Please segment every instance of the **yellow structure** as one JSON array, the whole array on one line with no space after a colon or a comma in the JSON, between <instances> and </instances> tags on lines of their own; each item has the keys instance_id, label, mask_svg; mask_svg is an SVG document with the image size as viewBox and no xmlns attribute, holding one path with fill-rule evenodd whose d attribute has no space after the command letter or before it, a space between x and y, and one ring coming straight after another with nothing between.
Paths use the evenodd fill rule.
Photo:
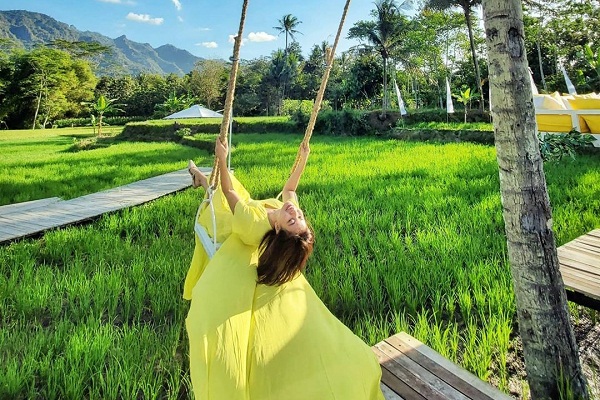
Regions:
<instances>
[{"instance_id":1,"label":"yellow structure","mask_svg":"<svg viewBox=\"0 0 600 400\"><path fill-rule=\"evenodd\" d=\"M552 94L540 94L534 95L534 102L538 127L539 132L570 132L573 128L582 133L589 133L594 135L598 139L594 142L594 146L600 147L600 94L593 93L582 95L567 95L563 96L556 92Z\"/></svg>"}]
</instances>

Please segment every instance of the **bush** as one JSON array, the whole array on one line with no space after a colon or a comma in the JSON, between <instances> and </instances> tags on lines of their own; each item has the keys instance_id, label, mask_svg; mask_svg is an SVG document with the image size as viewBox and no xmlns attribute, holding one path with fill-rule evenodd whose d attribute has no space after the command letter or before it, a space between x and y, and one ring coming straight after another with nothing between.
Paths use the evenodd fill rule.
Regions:
<instances>
[{"instance_id":1,"label":"bush","mask_svg":"<svg viewBox=\"0 0 600 400\"><path fill-rule=\"evenodd\" d=\"M425 109L411 110L403 119L408 124L415 124L425 122L449 122L464 123L464 108L455 109L455 113L448 115L445 109L435 108L437 109ZM491 122L489 112L483 112L478 109L472 109L467 112L467 122Z\"/></svg>"},{"instance_id":2,"label":"bush","mask_svg":"<svg viewBox=\"0 0 600 400\"><path fill-rule=\"evenodd\" d=\"M459 129L455 130L445 129L424 129L396 128L391 136L399 139L413 141L428 141L445 143L450 142L469 142L490 145L494 145L494 132L487 130L477 130Z\"/></svg>"},{"instance_id":3,"label":"bush","mask_svg":"<svg viewBox=\"0 0 600 400\"><path fill-rule=\"evenodd\" d=\"M593 147L592 143L596 138L588 134L583 134L573 129L571 132L565 134L559 133L547 133L543 136L538 134L541 155L544 161L550 161L554 162L559 161L568 156L574 159L577 153L586 148Z\"/></svg>"},{"instance_id":4,"label":"bush","mask_svg":"<svg viewBox=\"0 0 600 400\"><path fill-rule=\"evenodd\" d=\"M88 116L87 118L73 118L56 120L53 124L53 127L61 128L68 127L78 127L91 126L91 120ZM130 117L118 116L108 117L104 116L103 119L103 125L117 126L121 126L125 125L130 122L141 121L145 121L148 117L136 116Z\"/></svg>"},{"instance_id":5,"label":"bush","mask_svg":"<svg viewBox=\"0 0 600 400\"><path fill-rule=\"evenodd\" d=\"M194 135L199 133L216 134L220 133L221 119L209 118L202 119L160 120L127 123L119 137L123 140L154 141L179 141L182 137ZM236 118L233 122L233 134L246 133L299 133L300 131L292 121L286 117L247 117L245 118Z\"/></svg>"}]
</instances>

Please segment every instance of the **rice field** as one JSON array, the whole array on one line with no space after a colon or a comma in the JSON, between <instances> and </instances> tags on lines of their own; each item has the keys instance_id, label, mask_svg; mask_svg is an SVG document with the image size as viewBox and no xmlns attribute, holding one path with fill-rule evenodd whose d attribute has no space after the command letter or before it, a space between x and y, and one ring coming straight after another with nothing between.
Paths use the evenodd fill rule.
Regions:
<instances>
[{"instance_id":1,"label":"rice field","mask_svg":"<svg viewBox=\"0 0 600 400\"><path fill-rule=\"evenodd\" d=\"M511 373L508 366L515 326L515 307L507 258L494 147L470 144L428 144L377 139L314 136L311 143L311 157L299 189L300 202L316 232L315 252L309 263L306 277L331 311L370 345L402 329L506 392ZM191 258L193 246L193 219L202 191L190 189L135 208L104 216L93 223L50 232L42 237L0 246L0 399L185 399L192 398L188 372L187 339L184 326L188 305L181 297L183 281ZM69 132L53 131L56 136L6 137L0 132L0 151L9 157L0 160L0 204L51 196L72 197L184 167L188 158L194 158L199 165L212 165L212 156L203 151L166 143L120 143L106 148L72 153L65 151L73 140ZM558 245L600 226L600 159L581 155L577 160L545 165L554 216L554 224ZM289 172L302 136L249 134L235 136L232 163L236 175L256 198L277 195ZM53 182L38 191L45 180Z\"/></svg>"}]
</instances>

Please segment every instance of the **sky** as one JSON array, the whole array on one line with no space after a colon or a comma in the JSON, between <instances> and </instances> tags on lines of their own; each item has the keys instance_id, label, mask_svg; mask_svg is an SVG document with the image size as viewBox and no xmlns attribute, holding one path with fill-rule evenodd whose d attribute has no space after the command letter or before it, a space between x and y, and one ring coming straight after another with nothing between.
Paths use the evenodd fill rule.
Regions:
<instances>
[{"instance_id":1,"label":"sky","mask_svg":"<svg viewBox=\"0 0 600 400\"><path fill-rule=\"evenodd\" d=\"M236 34L239 26L242 0L0 0L0 10L24 10L42 13L83 31L98 32L113 39L123 35L136 42L148 43L155 48L169 43L202 58L216 58L227 59L232 55L233 43L230 36ZM274 27L279 25L278 21L286 14L291 14L301 21L297 29L301 34L294 35L302 48L302 52L306 57L313 46L325 40L333 44L346 0L249 0L240 58L249 59L270 55L274 50L285 47L285 34L279 34ZM371 19L370 11L375 8L372 0L355 0L351 3L336 54L346 50L359 42L345 39L349 29L357 21Z\"/></svg>"}]
</instances>

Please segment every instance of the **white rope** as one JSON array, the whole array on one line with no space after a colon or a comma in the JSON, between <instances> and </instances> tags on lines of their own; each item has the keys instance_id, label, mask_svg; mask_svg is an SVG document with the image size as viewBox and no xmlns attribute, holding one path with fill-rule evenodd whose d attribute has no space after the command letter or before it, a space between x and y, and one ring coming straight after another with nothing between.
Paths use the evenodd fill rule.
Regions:
<instances>
[{"instance_id":1,"label":"white rope","mask_svg":"<svg viewBox=\"0 0 600 400\"><path fill-rule=\"evenodd\" d=\"M221 245L217 240L216 219L213 202L214 189L209 187L206 197L199 206L196 216L194 229L198 238L201 242L209 258L212 258ZM212 240L211 238L206 230L198 221L201 212L205 204L210 205L213 230Z\"/></svg>"}]
</instances>

